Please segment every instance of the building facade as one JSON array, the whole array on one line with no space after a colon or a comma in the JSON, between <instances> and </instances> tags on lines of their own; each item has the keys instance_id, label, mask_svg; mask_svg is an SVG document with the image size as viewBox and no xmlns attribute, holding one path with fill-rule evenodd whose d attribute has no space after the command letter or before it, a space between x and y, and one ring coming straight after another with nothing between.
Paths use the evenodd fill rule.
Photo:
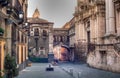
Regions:
<instances>
[{"instance_id":1,"label":"building facade","mask_svg":"<svg viewBox=\"0 0 120 78\"><path fill-rule=\"evenodd\" d=\"M27 41L24 41L26 39L22 40L25 42L22 42L21 39L21 35L23 35L24 35L24 39L25 38L27 38L27 35L25 35L24 34L23 29L20 27L23 27L23 25L27 16L27 0L1 0L0 3L0 14L1 24L0 22L1 28L5 29L4 30L4 32L3 36L0 37L1 47L0 51L1 55L0 54L1 59L0 64L1 67L0 68L2 72L4 69L4 62L6 54L8 54L16 58L16 61L18 65L19 68L20 66L23 62L27 60ZM21 48L19 46L21 45L25 47L24 48L22 51ZM20 34L17 33L20 32L21 34L20 36ZM19 61L24 60L21 62ZM23 54L20 53L23 52ZM24 68L23 66L22 68Z\"/></svg>"},{"instance_id":2,"label":"building facade","mask_svg":"<svg viewBox=\"0 0 120 78\"><path fill-rule=\"evenodd\" d=\"M8 16L6 16L6 12L4 12L6 9L5 5L3 5L0 1L0 71L4 70L4 64L5 50L5 42L6 44L5 35L5 31L6 25L5 27L6 23L6 20L4 19ZM0 72L0 76L3 75L3 72ZM6 5L8 5L7 3Z\"/></svg>"},{"instance_id":3,"label":"building facade","mask_svg":"<svg viewBox=\"0 0 120 78\"><path fill-rule=\"evenodd\" d=\"M54 47L53 45L54 50L53 48L54 58L62 61L66 61L69 60L69 55L68 57L69 52L64 46L64 45L68 46L69 43L68 38L68 30L65 26L64 28L53 28L53 43ZM66 23L66 25L67 25L67 24Z\"/></svg>"},{"instance_id":4,"label":"building facade","mask_svg":"<svg viewBox=\"0 0 120 78\"><path fill-rule=\"evenodd\" d=\"M75 53L75 35L76 37L75 33L76 29L75 31L75 17L74 17L68 22L69 24L68 33L69 41L70 55L70 61L75 61L75 60L77 57L77 53Z\"/></svg>"},{"instance_id":5,"label":"building facade","mask_svg":"<svg viewBox=\"0 0 120 78\"><path fill-rule=\"evenodd\" d=\"M60 28L54 28L53 31L53 35L54 41L53 40L54 43L54 47L56 45L63 44L68 45L68 29Z\"/></svg>"},{"instance_id":6,"label":"building facade","mask_svg":"<svg viewBox=\"0 0 120 78\"><path fill-rule=\"evenodd\" d=\"M86 52L87 62L90 66L101 69L108 70L114 72L119 72L120 70L119 64L120 65L119 59L120 61L119 54L120 49L119 34L119 22L118 22L120 18L119 15L119 2L120 4L119 0L84 0L78 0L78 4L76 8L75 14L74 15L76 18L76 27L80 30L76 30L80 33L78 33L79 36L77 41L81 41L87 45L86 48L87 49Z\"/></svg>"},{"instance_id":7,"label":"building facade","mask_svg":"<svg viewBox=\"0 0 120 78\"><path fill-rule=\"evenodd\" d=\"M37 57L39 58L48 60L48 55L49 53L53 53L53 24L55 23L49 22L47 20L40 18L40 14L38 10L39 9L36 9L33 15L33 17L29 18L28 17L28 22L30 27L29 31L30 29L29 43L30 57Z\"/></svg>"}]
</instances>

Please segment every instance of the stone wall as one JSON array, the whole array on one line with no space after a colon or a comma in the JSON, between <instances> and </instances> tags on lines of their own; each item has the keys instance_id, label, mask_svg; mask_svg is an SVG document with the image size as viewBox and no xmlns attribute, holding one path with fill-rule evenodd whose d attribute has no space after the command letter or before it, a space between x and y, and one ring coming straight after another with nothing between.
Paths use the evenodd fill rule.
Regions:
<instances>
[{"instance_id":1,"label":"stone wall","mask_svg":"<svg viewBox=\"0 0 120 78\"><path fill-rule=\"evenodd\" d=\"M81 34L77 34L77 36L80 36L76 38L79 38L78 41L86 42L88 45L89 46L85 48L88 48L87 55L87 62L89 66L94 67L100 69L106 70L114 72L119 72L120 74L120 52L120 45L115 48L116 47L116 43L120 44L120 34L119 30L120 30L119 26L120 14L120 7L118 6L120 3L118 0L102 0L94 1L91 3L87 1L86 3L81 0L80 3L78 0L78 5L74 15L76 16L76 23L77 21L76 28L79 28L79 30L76 30ZM83 53L79 54L82 55ZM91 45L92 44L94 45Z\"/></svg>"},{"instance_id":2,"label":"stone wall","mask_svg":"<svg viewBox=\"0 0 120 78\"><path fill-rule=\"evenodd\" d=\"M117 53L120 54L120 53L117 52L113 49L109 49L107 50L95 50L94 52L90 52L87 59L87 64L88 62L89 66L94 67L100 69L106 70L114 72L119 72L120 74L120 61L119 63L120 59L120 58L119 54L118 56Z\"/></svg>"}]
</instances>

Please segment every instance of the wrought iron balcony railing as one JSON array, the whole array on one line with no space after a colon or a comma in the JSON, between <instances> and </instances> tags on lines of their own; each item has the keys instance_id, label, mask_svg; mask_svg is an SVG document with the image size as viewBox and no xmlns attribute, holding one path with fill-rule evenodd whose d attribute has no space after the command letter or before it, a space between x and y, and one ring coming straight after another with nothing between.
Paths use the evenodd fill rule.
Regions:
<instances>
[{"instance_id":1,"label":"wrought iron balcony railing","mask_svg":"<svg viewBox=\"0 0 120 78\"><path fill-rule=\"evenodd\" d=\"M0 0L0 5L3 6L3 7L8 5L10 1L11 0Z\"/></svg>"}]
</instances>

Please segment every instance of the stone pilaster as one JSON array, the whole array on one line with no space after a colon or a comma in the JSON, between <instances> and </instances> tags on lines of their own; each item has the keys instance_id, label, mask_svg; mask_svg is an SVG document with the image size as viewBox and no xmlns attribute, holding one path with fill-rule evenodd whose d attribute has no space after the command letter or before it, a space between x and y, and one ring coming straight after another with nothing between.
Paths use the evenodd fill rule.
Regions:
<instances>
[{"instance_id":1,"label":"stone pilaster","mask_svg":"<svg viewBox=\"0 0 120 78\"><path fill-rule=\"evenodd\" d=\"M112 0L107 1L109 2L109 34L115 34L115 19L114 8L114 4Z\"/></svg>"},{"instance_id":2,"label":"stone pilaster","mask_svg":"<svg viewBox=\"0 0 120 78\"><path fill-rule=\"evenodd\" d=\"M114 8L114 4L112 0L105 0L106 2L106 35L114 34L113 35L115 34L115 19Z\"/></svg>"},{"instance_id":3,"label":"stone pilaster","mask_svg":"<svg viewBox=\"0 0 120 78\"><path fill-rule=\"evenodd\" d=\"M105 1L106 5L105 8L106 6L106 36L109 32L109 0L105 0L106 2Z\"/></svg>"},{"instance_id":4,"label":"stone pilaster","mask_svg":"<svg viewBox=\"0 0 120 78\"><path fill-rule=\"evenodd\" d=\"M53 52L53 34L51 33L49 33L49 52Z\"/></svg>"},{"instance_id":5,"label":"stone pilaster","mask_svg":"<svg viewBox=\"0 0 120 78\"><path fill-rule=\"evenodd\" d=\"M111 0L106 0L106 33L104 37L105 39L105 44L112 43L113 43L116 35L115 32L115 16L114 12L115 14L114 7L114 2Z\"/></svg>"}]
</instances>

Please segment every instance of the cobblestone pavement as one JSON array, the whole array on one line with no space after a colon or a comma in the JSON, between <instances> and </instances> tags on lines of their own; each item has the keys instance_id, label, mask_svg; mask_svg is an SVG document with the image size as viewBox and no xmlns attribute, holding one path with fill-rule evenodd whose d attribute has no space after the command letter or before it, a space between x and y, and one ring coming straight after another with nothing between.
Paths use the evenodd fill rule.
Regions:
<instances>
[{"instance_id":1,"label":"cobblestone pavement","mask_svg":"<svg viewBox=\"0 0 120 78\"><path fill-rule=\"evenodd\" d=\"M101 70L88 67L85 63L77 64L79 63L61 63L59 66L65 71L70 74L75 78L120 78L120 74L116 73L114 73L106 71Z\"/></svg>"},{"instance_id":2,"label":"cobblestone pavement","mask_svg":"<svg viewBox=\"0 0 120 78\"><path fill-rule=\"evenodd\" d=\"M27 67L27 68L20 72L19 76L15 78L73 78L73 77L61 69L57 66L54 66L54 71L45 71L46 67L50 66L49 65L48 63L33 63L31 67Z\"/></svg>"}]
</instances>

